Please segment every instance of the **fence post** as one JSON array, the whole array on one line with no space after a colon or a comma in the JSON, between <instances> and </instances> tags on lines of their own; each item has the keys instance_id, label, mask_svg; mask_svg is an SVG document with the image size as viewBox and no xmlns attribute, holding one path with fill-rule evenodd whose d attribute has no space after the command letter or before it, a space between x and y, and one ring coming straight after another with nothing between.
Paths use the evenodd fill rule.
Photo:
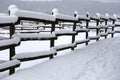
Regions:
<instances>
[{"instance_id":1,"label":"fence post","mask_svg":"<svg viewBox=\"0 0 120 80\"><path fill-rule=\"evenodd\" d=\"M105 20L105 26L107 26L107 20ZM107 28L105 28L105 34L107 32ZM107 39L107 36L105 36L105 39Z\"/></svg>"},{"instance_id":2,"label":"fence post","mask_svg":"<svg viewBox=\"0 0 120 80\"><path fill-rule=\"evenodd\" d=\"M86 29L88 29L89 23L91 21L86 21ZM88 39L88 30L86 33L86 39ZM88 45L88 42L86 42L86 45Z\"/></svg>"},{"instance_id":3,"label":"fence post","mask_svg":"<svg viewBox=\"0 0 120 80\"><path fill-rule=\"evenodd\" d=\"M96 32L97 37L99 34L100 29L98 28ZM99 24L99 20L96 20L96 26L100 25ZM99 41L99 37L98 39L95 41Z\"/></svg>"},{"instance_id":4,"label":"fence post","mask_svg":"<svg viewBox=\"0 0 120 80\"><path fill-rule=\"evenodd\" d=\"M52 23L51 33L51 35L54 30L55 32L55 23ZM50 47L54 47L54 39L51 39L50 42Z\"/></svg>"},{"instance_id":5,"label":"fence post","mask_svg":"<svg viewBox=\"0 0 120 80\"><path fill-rule=\"evenodd\" d=\"M112 24L114 25L115 24L115 20L113 20ZM116 26L112 26L112 31L114 31L114 27ZM114 34L111 34L112 39L114 36Z\"/></svg>"},{"instance_id":6,"label":"fence post","mask_svg":"<svg viewBox=\"0 0 120 80\"><path fill-rule=\"evenodd\" d=\"M9 59L12 60L12 57L16 54L15 51L15 46L11 46L9 50L10 50L9 53L10 51L10 55ZM12 34L13 35L15 31L15 27L14 24L11 24L10 27L10 38L12 38ZM9 74L11 75L11 74L15 73L15 68L10 68Z\"/></svg>"},{"instance_id":7,"label":"fence post","mask_svg":"<svg viewBox=\"0 0 120 80\"><path fill-rule=\"evenodd\" d=\"M73 31L75 31L76 27L76 22L74 22L73 25ZM75 41L75 35L72 35L72 43L76 42ZM74 50L74 48L70 48L73 50Z\"/></svg>"}]
</instances>

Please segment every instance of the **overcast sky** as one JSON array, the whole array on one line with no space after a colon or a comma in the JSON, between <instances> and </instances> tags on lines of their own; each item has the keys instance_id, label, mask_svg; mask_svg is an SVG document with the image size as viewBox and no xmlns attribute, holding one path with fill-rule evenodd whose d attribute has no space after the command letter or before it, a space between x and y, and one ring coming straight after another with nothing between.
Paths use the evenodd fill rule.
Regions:
<instances>
[{"instance_id":1,"label":"overcast sky","mask_svg":"<svg viewBox=\"0 0 120 80\"><path fill-rule=\"evenodd\" d=\"M120 0L97 0L95 1L106 2L115 2L115 3L119 2L120 4Z\"/></svg>"},{"instance_id":2,"label":"overcast sky","mask_svg":"<svg viewBox=\"0 0 120 80\"><path fill-rule=\"evenodd\" d=\"M109 3L113 2L111 3L118 3L119 2L120 4L120 0L81 0L83 1L97 1L102 2ZM65 1L63 0L19 0L22 1ZM72 0L68 0L70 1ZM79 1L80 1L80 0L79 0Z\"/></svg>"}]
</instances>

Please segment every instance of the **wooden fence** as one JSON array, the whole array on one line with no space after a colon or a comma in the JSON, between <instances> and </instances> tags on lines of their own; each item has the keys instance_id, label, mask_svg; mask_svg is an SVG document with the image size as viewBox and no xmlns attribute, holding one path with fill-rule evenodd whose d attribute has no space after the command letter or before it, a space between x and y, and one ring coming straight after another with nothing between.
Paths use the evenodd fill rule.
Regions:
<instances>
[{"instance_id":1,"label":"wooden fence","mask_svg":"<svg viewBox=\"0 0 120 80\"><path fill-rule=\"evenodd\" d=\"M57 55L57 52L62 50L69 49L73 50L78 46L76 45L85 43L87 46L91 40L93 40L100 41L98 40L102 37L105 37L106 40L109 34L111 34L111 38L113 38L115 33L116 32L116 33L120 32L120 31L115 31L114 31L116 27L120 26L120 24L115 24L115 23L117 20L118 19L114 17L98 16L92 16L88 14L87 14L83 16L79 15L78 11L74 13L74 16L71 16L59 13L58 10L53 10L52 15L45 14L43 13L27 11L18 9L15 5L13 5L9 7L9 14L7 17L9 18L4 17L4 19L6 19L10 18L8 22L0 22L0 28L6 26L10 26L9 31L10 29L10 38L4 38L0 39L0 50L10 49L10 60L6 62L1 63L0 66L0 71L10 70L10 74L12 74L15 72L15 68L19 66L20 66L20 62L32 60L37 59L47 58L52 59ZM37 52L25 53L17 54L17 52L15 52L15 48L16 46L20 46L20 42L23 41L32 41L41 41L46 40L50 41L50 50L43 51ZM17 30L15 26L20 24L22 20L22 22L27 21L33 21L37 23L42 23L46 25L49 25L50 30L51 31L45 34L39 33L36 34L34 33L29 33L29 29L27 33L15 33L16 29ZM58 40L59 35L60 36L72 36L70 44L64 44L59 46L55 46L55 40ZM61 25L64 24L65 26L66 22L70 27L71 25L70 30L64 30L64 26L58 30L56 30L56 25L61 24ZM85 34L85 39L81 40L76 40L76 36L84 32ZM90 30L95 30L96 34L95 36L91 36L88 34L92 31ZM17 18L18 19L13 22L9 22L12 20L12 17L11 16L15 15ZM93 26L91 26L90 23L93 22L96 24ZM12 10L12 8L17 8L17 10ZM85 24L83 27L82 24ZM2 19L1 16L0 19ZM14 13L16 14L11 14ZM77 25L80 24L79 26ZM14 17L13 19L15 19ZM17 12L14 12L15 11ZM108 24L109 23L111 24ZM7 65L8 64L10 65Z\"/></svg>"}]
</instances>

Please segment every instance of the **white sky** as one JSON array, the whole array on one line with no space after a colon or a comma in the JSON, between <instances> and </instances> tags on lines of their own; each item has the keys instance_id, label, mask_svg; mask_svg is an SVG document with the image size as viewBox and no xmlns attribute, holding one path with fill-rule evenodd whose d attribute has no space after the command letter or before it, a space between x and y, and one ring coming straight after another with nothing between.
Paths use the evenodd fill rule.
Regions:
<instances>
[{"instance_id":1,"label":"white sky","mask_svg":"<svg viewBox=\"0 0 120 80\"><path fill-rule=\"evenodd\" d=\"M21 1L63 1L61 0L18 0Z\"/></svg>"},{"instance_id":2,"label":"white sky","mask_svg":"<svg viewBox=\"0 0 120 80\"><path fill-rule=\"evenodd\" d=\"M111 2L115 3L119 2L120 4L120 0L94 0L97 1L108 3Z\"/></svg>"},{"instance_id":3,"label":"white sky","mask_svg":"<svg viewBox=\"0 0 120 80\"><path fill-rule=\"evenodd\" d=\"M120 4L120 0L81 0L82 1L96 1L108 3L112 2L113 3L118 3L119 2ZM65 1L63 0L19 0L22 1ZM70 1L72 0L68 0ZM80 1L80 0L79 0L79 1Z\"/></svg>"}]
</instances>

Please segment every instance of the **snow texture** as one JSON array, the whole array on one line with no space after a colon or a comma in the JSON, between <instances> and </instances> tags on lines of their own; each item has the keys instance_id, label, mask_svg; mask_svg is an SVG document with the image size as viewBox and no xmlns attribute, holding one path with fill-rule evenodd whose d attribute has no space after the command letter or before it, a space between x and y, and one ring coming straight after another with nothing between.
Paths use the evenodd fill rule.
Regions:
<instances>
[{"instance_id":1,"label":"snow texture","mask_svg":"<svg viewBox=\"0 0 120 80\"><path fill-rule=\"evenodd\" d=\"M62 49L69 47L73 48L74 47L77 45L73 43L74 44L67 44L56 46L51 49L53 49L57 50Z\"/></svg>"},{"instance_id":2,"label":"snow texture","mask_svg":"<svg viewBox=\"0 0 120 80\"><path fill-rule=\"evenodd\" d=\"M91 41L89 39L85 39L83 40L79 40L75 41L76 44L88 42Z\"/></svg>"},{"instance_id":3,"label":"snow texture","mask_svg":"<svg viewBox=\"0 0 120 80\"><path fill-rule=\"evenodd\" d=\"M19 17L29 18L33 18L42 20L51 21L55 21L56 19L54 16L43 13L39 12L31 11L24 10L20 10L17 6L13 5L10 5L8 9L10 11L10 15L15 15Z\"/></svg>"},{"instance_id":4,"label":"snow texture","mask_svg":"<svg viewBox=\"0 0 120 80\"><path fill-rule=\"evenodd\" d=\"M107 26L111 27L115 27L115 24L110 24Z\"/></svg>"},{"instance_id":5,"label":"snow texture","mask_svg":"<svg viewBox=\"0 0 120 80\"><path fill-rule=\"evenodd\" d=\"M17 54L16 55L11 58L13 59L21 59L28 58L32 58L45 55L54 54L56 53L56 50L48 50L50 51L46 51L36 52L29 52Z\"/></svg>"},{"instance_id":6,"label":"snow texture","mask_svg":"<svg viewBox=\"0 0 120 80\"><path fill-rule=\"evenodd\" d=\"M115 14L111 15L110 16L107 12L105 15L105 16L110 19L116 20L117 19Z\"/></svg>"},{"instance_id":7,"label":"snow texture","mask_svg":"<svg viewBox=\"0 0 120 80\"><path fill-rule=\"evenodd\" d=\"M98 36L89 36L90 39L95 39L100 38L100 35L96 35Z\"/></svg>"},{"instance_id":8,"label":"snow texture","mask_svg":"<svg viewBox=\"0 0 120 80\"><path fill-rule=\"evenodd\" d=\"M0 70L3 69L13 66L20 64L20 61L15 59L16 60L7 61L0 64Z\"/></svg>"},{"instance_id":9,"label":"snow texture","mask_svg":"<svg viewBox=\"0 0 120 80\"><path fill-rule=\"evenodd\" d=\"M0 24L10 23L14 23L17 22L18 18L17 16L13 15L9 16L9 15L4 13L0 13Z\"/></svg>"},{"instance_id":10,"label":"snow texture","mask_svg":"<svg viewBox=\"0 0 120 80\"><path fill-rule=\"evenodd\" d=\"M0 40L0 47L12 45L16 45L20 43L20 38L16 37L14 37L14 38L2 40Z\"/></svg>"},{"instance_id":11,"label":"snow texture","mask_svg":"<svg viewBox=\"0 0 120 80\"><path fill-rule=\"evenodd\" d=\"M89 26L89 29L100 29L100 26Z\"/></svg>"},{"instance_id":12,"label":"snow texture","mask_svg":"<svg viewBox=\"0 0 120 80\"><path fill-rule=\"evenodd\" d=\"M90 44L84 48L76 50L67 55L65 55L61 57L57 57L51 60L45 62L41 64L35 66L28 69L26 69L19 71L12 75L6 78L2 79L3 80L120 80L120 76L119 78L120 72L120 57L119 59L120 53L120 38L114 38L110 39L98 41L97 43Z\"/></svg>"},{"instance_id":13,"label":"snow texture","mask_svg":"<svg viewBox=\"0 0 120 80\"><path fill-rule=\"evenodd\" d=\"M32 30L17 30L14 32L21 33L39 33L41 31L39 30L34 30L30 29Z\"/></svg>"},{"instance_id":14,"label":"snow texture","mask_svg":"<svg viewBox=\"0 0 120 80\"><path fill-rule=\"evenodd\" d=\"M108 34L114 34L116 32L114 31L108 31Z\"/></svg>"},{"instance_id":15,"label":"snow texture","mask_svg":"<svg viewBox=\"0 0 120 80\"><path fill-rule=\"evenodd\" d=\"M78 28L76 29L75 30L75 31L80 32L81 31L88 32L89 30L90 29L82 28Z\"/></svg>"},{"instance_id":16,"label":"snow texture","mask_svg":"<svg viewBox=\"0 0 120 80\"><path fill-rule=\"evenodd\" d=\"M90 18L91 18L99 20L101 18L97 16L90 16Z\"/></svg>"},{"instance_id":17,"label":"snow texture","mask_svg":"<svg viewBox=\"0 0 120 80\"><path fill-rule=\"evenodd\" d=\"M108 32L104 33L106 32L102 32L98 34L101 36L107 36L108 34Z\"/></svg>"},{"instance_id":18,"label":"snow texture","mask_svg":"<svg viewBox=\"0 0 120 80\"><path fill-rule=\"evenodd\" d=\"M100 18L105 19L109 20L108 19L110 18L104 15L101 15Z\"/></svg>"},{"instance_id":19,"label":"snow texture","mask_svg":"<svg viewBox=\"0 0 120 80\"><path fill-rule=\"evenodd\" d=\"M59 13L58 11L59 10L55 8L55 9L52 10L53 16L54 16L58 19L69 20L78 21L78 19L72 16L67 15Z\"/></svg>"},{"instance_id":20,"label":"snow texture","mask_svg":"<svg viewBox=\"0 0 120 80\"><path fill-rule=\"evenodd\" d=\"M102 29L103 28L108 28L110 26L106 25L100 25L98 26Z\"/></svg>"},{"instance_id":21,"label":"snow texture","mask_svg":"<svg viewBox=\"0 0 120 80\"><path fill-rule=\"evenodd\" d=\"M96 16L100 18L101 14L98 12L97 11Z\"/></svg>"},{"instance_id":22,"label":"snow texture","mask_svg":"<svg viewBox=\"0 0 120 80\"><path fill-rule=\"evenodd\" d=\"M13 37L18 37L22 39L27 39L25 40L30 39L32 40L33 39L41 40L42 39L46 39L55 38L56 37L55 34L41 34L29 33L22 33L24 34L16 33L18 34L14 34Z\"/></svg>"},{"instance_id":23,"label":"snow texture","mask_svg":"<svg viewBox=\"0 0 120 80\"><path fill-rule=\"evenodd\" d=\"M86 17L86 15L79 15L79 13L80 12L76 11L73 13L77 16L75 17L79 19L90 20L90 15L87 11L87 14L89 14L89 17Z\"/></svg>"},{"instance_id":24,"label":"snow texture","mask_svg":"<svg viewBox=\"0 0 120 80\"><path fill-rule=\"evenodd\" d=\"M57 31L52 32L56 34L56 35L63 34L76 34L76 32L75 31L65 30L61 30Z\"/></svg>"},{"instance_id":25,"label":"snow texture","mask_svg":"<svg viewBox=\"0 0 120 80\"><path fill-rule=\"evenodd\" d=\"M86 15L78 15L75 17L79 19L90 20L90 17L86 17Z\"/></svg>"}]
</instances>

